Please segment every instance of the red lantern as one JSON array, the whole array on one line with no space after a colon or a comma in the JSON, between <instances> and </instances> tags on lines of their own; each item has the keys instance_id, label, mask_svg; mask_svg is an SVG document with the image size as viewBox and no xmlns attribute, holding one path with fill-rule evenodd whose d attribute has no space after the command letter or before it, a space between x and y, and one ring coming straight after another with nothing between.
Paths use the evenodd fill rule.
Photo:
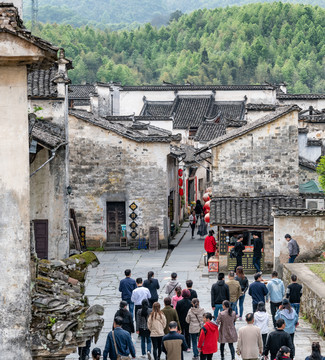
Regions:
<instances>
[{"instance_id":1,"label":"red lantern","mask_svg":"<svg viewBox=\"0 0 325 360\"><path fill-rule=\"evenodd\" d=\"M178 171L178 176L181 177L183 176L183 171L184 170L180 169Z\"/></svg>"},{"instance_id":2,"label":"red lantern","mask_svg":"<svg viewBox=\"0 0 325 360\"><path fill-rule=\"evenodd\" d=\"M183 185L183 179L181 178L179 178L178 183L181 188Z\"/></svg>"},{"instance_id":3,"label":"red lantern","mask_svg":"<svg viewBox=\"0 0 325 360\"><path fill-rule=\"evenodd\" d=\"M203 196L203 200L206 202L210 200L209 194L207 193L206 192Z\"/></svg>"},{"instance_id":4,"label":"red lantern","mask_svg":"<svg viewBox=\"0 0 325 360\"><path fill-rule=\"evenodd\" d=\"M180 196L183 196L184 194L184 192L182 188L180 188L179 191Z\"/></svg>"},{"instance_id":5,"label":"red lantern","mask_svg":"<svg viewBox=\"0 0 325 360\"><path fill-rule=\"evenodd\" d=\"M206 223L210 223L210 213L207 213L204 218L204 219Z\"/></svg>"},{"instance_id":6,"label":"red lantern","mask_svg":"<svg viewBox=\"0 0 325 360\"><path fill-rule=\"evenodd\" d=\"M210 210L210 208L211 200L210 200L206 202L204 206L205 207L209 210Z\"/></svg>"}]
</instances>

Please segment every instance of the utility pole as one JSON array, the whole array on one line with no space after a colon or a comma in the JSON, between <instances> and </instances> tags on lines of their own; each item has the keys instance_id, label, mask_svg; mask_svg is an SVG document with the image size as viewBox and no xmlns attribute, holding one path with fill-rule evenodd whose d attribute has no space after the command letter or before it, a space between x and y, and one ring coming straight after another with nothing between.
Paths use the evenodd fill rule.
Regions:
<instances>
[{"instance_id":1,"label":"utility pole","mask_svg":"<svg viewBox=\"0 0 325 360\"><path fill-rule=\"evenodd\" d=\"M34 31L36 26L37 26L38 22L38 0L32 0L32 31Z\"/></svg>"}]
</instances>

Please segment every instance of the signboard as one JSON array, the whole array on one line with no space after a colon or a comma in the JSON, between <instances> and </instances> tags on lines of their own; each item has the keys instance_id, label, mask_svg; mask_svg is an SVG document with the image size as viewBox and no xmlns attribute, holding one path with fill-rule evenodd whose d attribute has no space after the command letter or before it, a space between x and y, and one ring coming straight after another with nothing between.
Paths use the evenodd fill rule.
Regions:
<instances>
[{"instance_id":1,"label":"signboard","mask_svg":"<svg viewBox=\"0 0 325 360\"><path fill-rule=\"evenodd\" d=\"M79 233L80 237L81 247L85 249L86 247L86 240L85 233L86 235L86 230L85 226L79 226Z\"/></svg>"}]
</instances>

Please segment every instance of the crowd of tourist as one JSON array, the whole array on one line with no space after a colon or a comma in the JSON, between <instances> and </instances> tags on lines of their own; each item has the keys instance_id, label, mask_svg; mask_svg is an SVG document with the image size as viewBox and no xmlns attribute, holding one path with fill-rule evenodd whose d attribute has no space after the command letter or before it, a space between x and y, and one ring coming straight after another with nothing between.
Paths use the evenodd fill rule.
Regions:
<instances>
[{"instance_id":1,"label":"crowd of tourist","mask_svg":"<svg viewBox=\"0 0 325 360\"><path fill-rule=\"evenodd\" d=\"M145 281L141 278L131 279L131 270L125 270L125 278L120 281L119 289L121 293L122 300L114 317L113 330L108 334L103 355L103 360L125 360L136 357L134 341L130 335L136 332L141 342L141 358L160 360L163 352L168 360L183 360L183 351L193 353L193 360L211 360L214 354L220 349L221 360L225 358L225 346L229 348L232 360L236 359L236 353L244 360L266 359L275 360L293 359L295 355L294 334L297 326L302 288L294 274L291 278L292 283L286 288L275 270L272 274L272 279L267 282L263 280L261 272L254 275L254 281L251 285L244 273L242 266L238 266L235 273L230 270L227 282L223 273L218 273L218 281L211 287L211 306L213 313L202 308L196 291L192 289L193 281L187 280L184 290L177 278L177 274L173 272L165 290L164 305L163 309L158 301L159 281L154 277L154 273L150 270ZM236 320L243 320L244 308L244 300L247 293L252 297L252 310L245 315L246 325L236 330ZM312 343L312 354L305 360L325 360L321 355L319 343ZM98 347L92 350L92 359L100 359L101 351ZM270 301L271 322L264 306ZM269 332L270 322L274 330Z\"/></svg>"}]
</instances>

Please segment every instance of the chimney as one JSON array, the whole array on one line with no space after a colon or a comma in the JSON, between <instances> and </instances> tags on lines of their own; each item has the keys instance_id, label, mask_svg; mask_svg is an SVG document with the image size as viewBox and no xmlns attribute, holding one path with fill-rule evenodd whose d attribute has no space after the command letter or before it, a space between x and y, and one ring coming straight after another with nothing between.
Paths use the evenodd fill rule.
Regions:
<instances>
[{"instance_id":1,"label":"chimney","mask_svg":"<svg viewBox=\"0 0 325 360\"><path fill-rule=\"evenodd\" d=\"M283 82L284 83L280 83L279 86L280 90L285 94L287 93L287 84Z\"/></svg>"},{"instance_id":2,"label":"chimney","mask_svg":"<svg viewBox=\"0 0 325 360\"><path fill-rule=\"evenodd\" d=\"M0 0L0 3L5 3L7 4L12 3L16 8L17 6L19 16L21 19L22 21L23 15L23 0Z\"/></svg>"},{"instance_id":3,"label":"chimney","mask_svg":"<svg viewBox=\"0 0 325 360\"><path fill-rule=\"evenodd\" d=\"M99 98L98 94L91 93L90 96L90 108L91 114L92 112L94 116L98 116L99 99Z\"/></svg>"}]
</instances>

